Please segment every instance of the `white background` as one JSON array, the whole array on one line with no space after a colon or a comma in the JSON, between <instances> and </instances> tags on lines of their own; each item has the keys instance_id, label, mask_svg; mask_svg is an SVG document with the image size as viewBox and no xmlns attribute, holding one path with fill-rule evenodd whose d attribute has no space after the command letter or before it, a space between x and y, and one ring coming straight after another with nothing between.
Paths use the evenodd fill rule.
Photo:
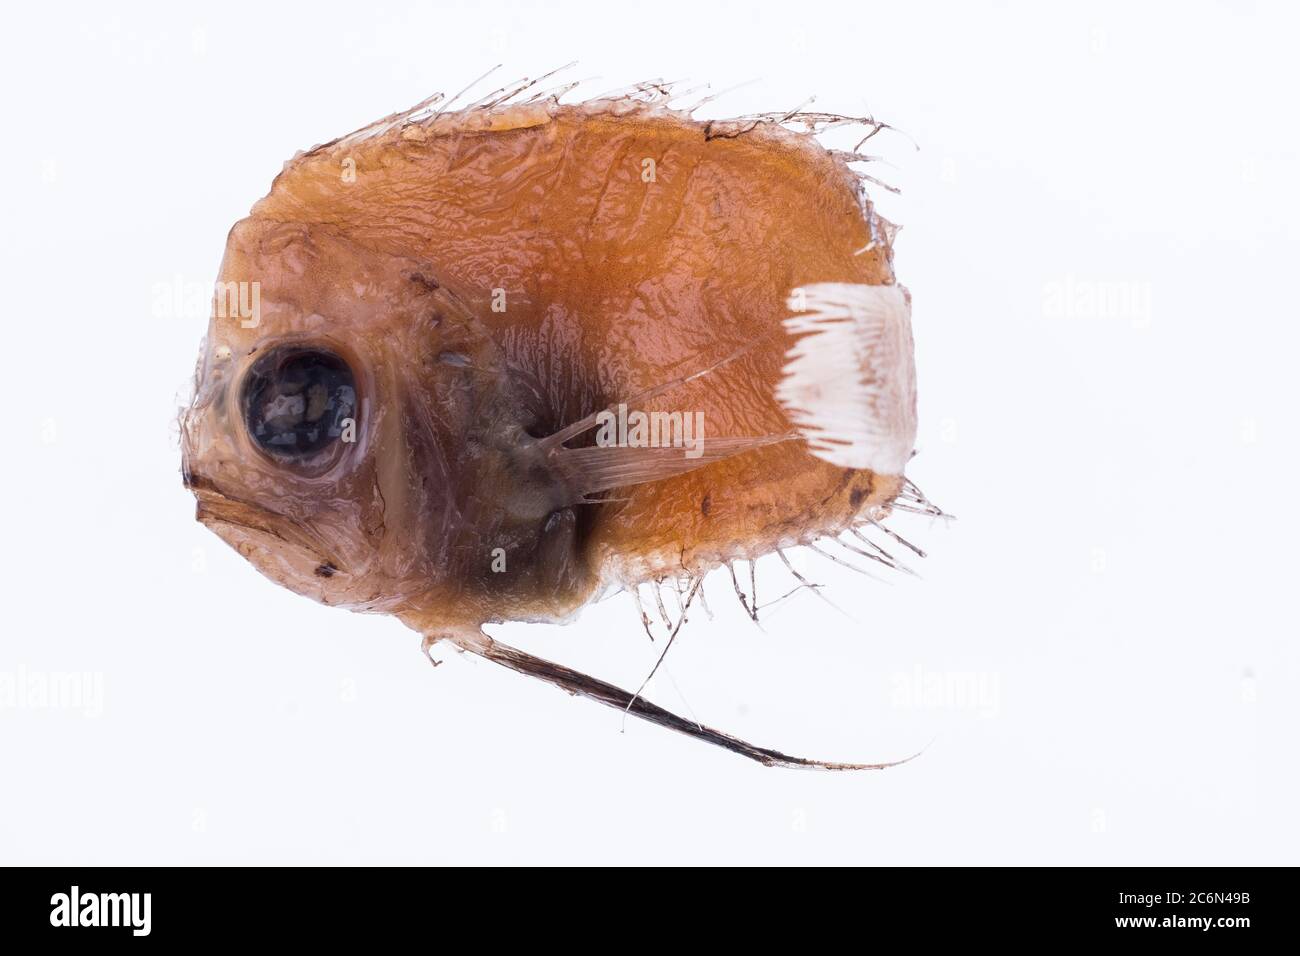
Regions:
<instances>
[{"instance_id":1,"label":"white background","mask_svg":"<svg viewBox=\"0 0 1300 956\"><path fill-rule=\"evenodd\" d=\"M462 862L1297 863L1296 523L1297 173L1295 14L1281 3L1109 4L692 3L509 4L309 3L294 14L266 4L23 6L10 11L0 53L3 88L4 470L2 681L87 673L101 706L43 707L20 689L0 705L0 863ZM902 196L879 196L882 211L905 226L896 244L898 276L913 292L922 425L911 476L957 523L898 519L897 528L929 551L922 580L877 586L808 553L795 558L858 623L846 621L805 592L778 606L760 632L743 619L725 579L706 583L716 620L693 614L648 696L761 744L830 759L920 758L890 772L849 775L773 770L634 721L479 661L455 657L434 671L400 623L326 609L273 586L199 525L180 482L174 421L192 370L225 237L291 154L503 64L501 82L576 60L589 95L653 77L742 86L700 115L794 108L815 93L817 109L874 113L910 134L873 140ZM621 683L636 686L656 657L626 596L613 597L567 628L499 627L497 636ZM761 591L774 598L790 585L772 558L759 567ZM177 282L202 289L198 312L158 294ZM1128 296L1108 311L1089 295Z\"/></svg>"}]
</instances>

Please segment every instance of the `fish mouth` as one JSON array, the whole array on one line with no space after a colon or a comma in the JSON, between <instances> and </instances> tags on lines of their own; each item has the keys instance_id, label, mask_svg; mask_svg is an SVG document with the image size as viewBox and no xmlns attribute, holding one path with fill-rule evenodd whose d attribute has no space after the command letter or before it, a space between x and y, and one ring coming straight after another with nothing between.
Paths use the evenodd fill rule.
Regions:
<instances>
[{"instance_id":1,"label":"fish mouth","mask_svg":"<svg viewBox=\"0 0 1300 956\"><path fill-rule=\"evenodd\" d=\"M195 494L196 502L196 519L242 553L240 542L252 539L269 552L288 549L313 562L316 577L324 578L349 574L342 561L315 532L282 513L224 490L210 476L194 471L186 461L182 468L183 485Z\"/></svg>"}]
</instances>

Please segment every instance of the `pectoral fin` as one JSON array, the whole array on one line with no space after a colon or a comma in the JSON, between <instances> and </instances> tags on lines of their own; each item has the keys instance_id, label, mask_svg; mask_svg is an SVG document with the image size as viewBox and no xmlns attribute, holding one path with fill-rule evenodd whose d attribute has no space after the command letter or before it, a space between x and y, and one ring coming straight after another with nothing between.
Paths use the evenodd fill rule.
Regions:
<instances>
[{"instance_id":1,"label":"pectoral fin","mask_svg":"<svg viewBox=\"0 0 1300 956\"><path fill-rule=\"evenodd\" d=\"M579 501L596 492L674 477L726 458L758 448L793 439L794 435L710 438L701 440L698 449L688 449L681 447L590 447L574 449L560 448L550 453L557 469Z\"/></svg>"}]
</instances>

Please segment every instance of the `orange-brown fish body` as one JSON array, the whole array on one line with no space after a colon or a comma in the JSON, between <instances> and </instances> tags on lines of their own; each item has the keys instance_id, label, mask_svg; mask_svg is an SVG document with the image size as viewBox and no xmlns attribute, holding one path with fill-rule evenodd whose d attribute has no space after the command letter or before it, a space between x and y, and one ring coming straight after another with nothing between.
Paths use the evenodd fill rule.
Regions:
<instances>
[{"instance_id":1,"label":"orange-brown fish body","mask_svg":"<svg viewBox=\"0 0 1300 956\"><path fill-rule=\"evenodd\" d=\"M200 496L200 516L280 583L331 603L395 612L425 633L504 619L562 620L606 586L703 571L734 558L751 558L851 526L898 494L902 476L830 464L799 440L763 444L692 470L618 489L603 503L557 505L548 489L516 486L531 464L512 460L507 435L539 439L602 408L735 357L645 403L645 408L701 413L710 438L788 435L792 421L775 396L793 339L785 329L790 291L808 283L893 284L888 225L875 218L850 167L811 138L771 122L703 123L654 103L617 99L562 107L552 101L390 121L295 157L230 238L220 281L261 283L258 324L214 316L187 430L187 468ZM234 397L243 367L276 341L321 337L361 371L360 440L347 469L285 482L240 438ZM489 442L476 441L472 466L459 448L471 420L488 421ZM498 398L491 383L506 377L516 384Z\"/></svg>"}]
</instances>

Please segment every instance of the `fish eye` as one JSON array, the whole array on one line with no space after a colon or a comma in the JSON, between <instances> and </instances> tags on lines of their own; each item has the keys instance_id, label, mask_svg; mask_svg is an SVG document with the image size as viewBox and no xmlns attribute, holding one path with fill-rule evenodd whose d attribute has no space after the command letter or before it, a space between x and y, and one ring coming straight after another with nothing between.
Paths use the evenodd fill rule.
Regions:
<instances>
[{"instance_id":1,"label":"fish eye","mask_svg":"<svg viewBox=\"0 0 1300 956\"><path fill-rule=\"evenodd\" d=\"M356 404L355 380L351 370L342 358L320 347L285 346L272 350L255 361L246 376L242 393L242 412L248 434L259 447L273 457L288 460L303 460L328 447L339 439L350 419L354 419Z\"/></svg>"}]
</instances>

